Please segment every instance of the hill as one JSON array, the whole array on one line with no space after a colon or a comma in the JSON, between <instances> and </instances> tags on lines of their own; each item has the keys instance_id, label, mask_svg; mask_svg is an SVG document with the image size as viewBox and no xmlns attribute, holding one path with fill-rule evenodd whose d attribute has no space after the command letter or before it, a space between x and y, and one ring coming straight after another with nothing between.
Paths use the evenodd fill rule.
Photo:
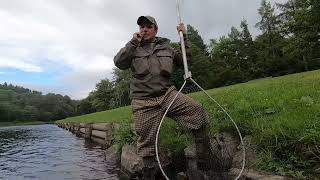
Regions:
<instances>
[{"instance_id":1,"label":"hill","mask_svg":"<svg viewBox=\"0 0 320 180\"><path fill-rule=\"evenodd\" d=\"M253 135L259 149L260 164L259 168L282 174L290 175L299 178L311 175L318 168L320 160L320 70L302 73L273 78L267 78L230 86L210 90L206 91L217 100L231 115L236 121L242 133L248 135ZM117 122L121 124L126 124L131 123L131 108L128 106L112 110L80 116L65 119L59 122ZM211 124L214 131L222 131L226 130L235 132L231 123L226 116L215 104L211 103L203 93L199 92L189 95L202 103L209 113L212 118ZM180 131L171 120L167 120L161 132L161 142L175 148L182 148L190 142L187 135L181 135Z\"/></svg>"},{"instance_id":2,"label":"hill","mask_svg":"<svg viewBox=\"0 0 320 180\"><path fill-rule=\"evenodd\" d=\"M44 122L50 122L72 116L76 115L76 111L77 101L72 100L70 97L57 94L49 93L44 95L40 92L32 90L19 86L15 86L11 84L3 83L5 84L0 84L0 125L6 126L12 124L21 124L33 122L38 123L39 121Z\"/></svg>"}]
</instances>

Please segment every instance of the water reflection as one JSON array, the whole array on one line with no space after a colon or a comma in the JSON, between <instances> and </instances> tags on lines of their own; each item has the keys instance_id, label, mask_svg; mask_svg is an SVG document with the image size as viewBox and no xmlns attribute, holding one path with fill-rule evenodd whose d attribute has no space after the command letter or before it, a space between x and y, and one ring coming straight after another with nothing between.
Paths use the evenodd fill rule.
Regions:
<instances>
[{"instance_id":1,"label":"water reflection","mask_svg":"<svg viewBox=\"0 0 320 180\"><path fill-rule=\"evenodd\" d=\"M0 179L10 179L14 180L25 179L44 179L48 180L67 179L100 179L117 180L119 179L117 174L118 168L114 163L105 161L105 152L100 148L101 147L91 143L87 143L82 139L76 137L69 132L59 128L54 125L40 125L36 126L26 126L16 127L0 128Z\"/></svg>"}]
</instances>

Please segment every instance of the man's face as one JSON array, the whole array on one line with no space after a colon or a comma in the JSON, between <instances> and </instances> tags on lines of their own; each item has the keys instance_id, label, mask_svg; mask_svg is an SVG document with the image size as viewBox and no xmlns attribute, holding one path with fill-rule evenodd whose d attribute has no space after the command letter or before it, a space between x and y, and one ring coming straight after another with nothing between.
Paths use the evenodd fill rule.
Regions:
<instances>
[{"instance_id":1,"label":"man's face","mask_svg":"<svg viewBox=\"0 0 320 180\"><path fill-rule=\"evenodd\" d=\"M144 23L139 26L141 35L142 35L144 41L148 41L154 39L157 33L157 29L156 29L154 24L150 23Z\"/></svg>"}]
</instances>

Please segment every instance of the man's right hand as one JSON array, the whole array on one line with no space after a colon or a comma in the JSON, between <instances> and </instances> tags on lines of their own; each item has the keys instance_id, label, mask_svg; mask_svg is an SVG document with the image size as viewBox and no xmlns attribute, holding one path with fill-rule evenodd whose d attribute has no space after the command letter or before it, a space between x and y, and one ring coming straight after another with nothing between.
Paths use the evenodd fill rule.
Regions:
<instances>
[{"instance_id":1,"label":"man's right hand","mask_svg":"<svg viewBox=\"0 0 320 180\"><path fill-rule=\"evenodd\" d=\"M133 34L133 38L140 42L141 42L143 38L143 34L139 32L137 32Z\"/></svg>"}]
</instances>

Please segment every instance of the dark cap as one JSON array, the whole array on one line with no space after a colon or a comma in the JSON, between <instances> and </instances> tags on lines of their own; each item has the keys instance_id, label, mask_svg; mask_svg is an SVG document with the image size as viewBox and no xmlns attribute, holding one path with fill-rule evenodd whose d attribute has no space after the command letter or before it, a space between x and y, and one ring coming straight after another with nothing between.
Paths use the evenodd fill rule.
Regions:
<instances>
[{"instance_id":1,"label":"dark cap","mask_svg":"<svg viewBox=\"0 0 320 180\"><path fill-rule=\"evenodd\" d=\"M157 29L158 27L157 23L154 17L148 16L140 16L137 21L137 24L140 25L144 22L146 22L146 21L151 23L155 25Z\"/></svg>"}]
</instances>

